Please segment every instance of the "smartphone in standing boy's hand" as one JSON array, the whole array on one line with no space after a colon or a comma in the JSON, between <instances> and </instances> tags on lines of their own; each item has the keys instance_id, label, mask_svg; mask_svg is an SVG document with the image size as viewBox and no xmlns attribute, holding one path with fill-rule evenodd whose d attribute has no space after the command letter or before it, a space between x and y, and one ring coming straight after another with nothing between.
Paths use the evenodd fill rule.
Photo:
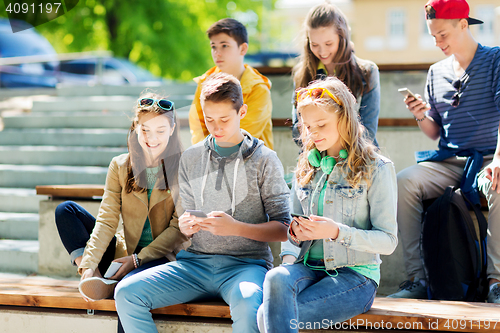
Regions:
<instances>
[{"instance_id":1,"label":"smartphone in standing boy's hand","mask_svg":"<svg viewBox=\"0 0 500 333\"><path fill-rule=\"evenodd\" d=\"M406 88L402 88L398 89L398 93L399 91L403 96L407 97L411 97L415 98L416 101L417 99L417 98L409 89L405 87Z\"/></svg>"}]
</instances>

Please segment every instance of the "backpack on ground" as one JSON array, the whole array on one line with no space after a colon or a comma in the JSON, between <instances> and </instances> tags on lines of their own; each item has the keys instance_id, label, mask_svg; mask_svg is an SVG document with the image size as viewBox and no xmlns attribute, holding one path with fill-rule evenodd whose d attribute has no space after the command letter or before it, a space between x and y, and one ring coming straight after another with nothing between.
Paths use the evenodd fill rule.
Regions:
<instances>
[{"instance_id":1,"label":"backpack on ground","mask_svg":"<svg viewBox=\"0 0 500 333\"><path fill-rule=\"evenodd\" d=\"M427 209L423 219L420 245L423 263L428 283L427 288L429 299L442 300L471 301L484 301L488 291L488 286L486 272L486 247L487 221L479 208L470 203L458 188L450 186L446 189L445 193L434 201ZM466 202L473 208L475 217L473 219L467 207Z\"/></svg>"}]
</instances>

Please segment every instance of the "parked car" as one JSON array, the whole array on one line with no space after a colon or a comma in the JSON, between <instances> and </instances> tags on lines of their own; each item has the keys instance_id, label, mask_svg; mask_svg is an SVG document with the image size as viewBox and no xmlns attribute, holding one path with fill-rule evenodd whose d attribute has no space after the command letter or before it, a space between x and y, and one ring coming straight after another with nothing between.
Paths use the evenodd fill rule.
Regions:
<instances>
[{"instance_id":1,"label":"parked car","mask_svg":"<svg viewBox=\"0 0 500 333\"><path fill-rule=\"evenodd\" d=\"M29 24L20 20L11 20L4 18L0 18L0 58L16 57L23 56L49 56L49 60L54 60L43 63L27 63L16 65L0 66L0 87L16 88L21 87L55 87L57 80L55 73L59 65L56 52L50 43ZM18 30L24 30L14 33L12 31L11 24L17 26Z\"/></svg>"},{"instance_id":2,"label":"parked car","mask_svg":"<svg viewBox=\"0 0 500 333\"><path fill-rule=\"evenodd\" d=\"M101 84L112 85L132 84L142 82L151 82L155 81L159 82L163 80L162 78L155 76L148 71L140 67L125 59L112 57L100 58L102 62L102 69ZM98 66L98 58L84 58L80 59L61 62L60 67L59 79L61 83L78 84L97 84L99 80L95 70Z\"/></svg>"},{"instance_id":3,"label":"parked car","mask_svg":"<svg viewBox=\"0 0 500 333\"><path fill-rule=\"evenodd\" d=\"M28 23L20 20L11 20L0 17L0 58L27 56L41 56L48 57L49 62L35 63L25 63L17 65L0 65L0 87L14 88L25 87L54 87L59 83L78 85L92 85L98 83L112 85L134 84L140 82L160 82L164 80L157 76L125 59L110 57L102 58L102 75L99 79L95 72L99 58L84 58L66 61L58 61L57 54L51 44ZM16 25L16 33L12 32L11 24Z\"/></svg>"}]
</instances>

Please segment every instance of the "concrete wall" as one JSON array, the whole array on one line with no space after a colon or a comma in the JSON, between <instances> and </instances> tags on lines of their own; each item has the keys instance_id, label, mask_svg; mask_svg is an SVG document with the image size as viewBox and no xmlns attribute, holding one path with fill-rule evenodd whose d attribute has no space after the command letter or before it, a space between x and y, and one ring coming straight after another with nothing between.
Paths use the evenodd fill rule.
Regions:
<instances>
[{"instance_id":1,"label":"concrete wall","mask_svg":"<svg viewBox=\"0 0 500 333\"><path fill-rule=\"evenodd\" d=\"M424 96L424 91L427 74L427 71L384 71L380 73L381 103L380 118L414 118L406 108L403 102L403 96L397 90L403 87L407 87L414 93ZM292 77L289 75L267 75L272 82L271 95L273 103L273 118L286 119L291 118L293 87Z\"/></svg>"},{"instance_id":2,"label":"concrete wall","mask_svg":"<svg viewBox=\"0 0 500 333\"><path fill-rule=\"evenodd\" d=\"M20 332L25 333L31 332L44 333L60 332L73 333L86 333L90 332L113 333L117 331L117 317L116 313L106 312L98 312L94 315L88 315L84 310L58 310L42 308L2 307L0 309L0 333L16 333ZM201 320L196 318L168 316L160 316L154 315L155 321L159 333L232 333L231 320L225 319L220 320L209 318Z\"/></svg>"},{"instance_id":3,"label":"concrete wall","mask_svg":"<svg viewBox=\"0 0 500 333\"><path fill-rule=\"evenodd\" d=\"M57 206L64 201L60 200L44 200L40 202L39 211L39 246L38 274L43 275L51 276L74 277L78 277L77 268L70 263L70 257L63 245L60 239L55 222L55 218L54 213ZM79 201L77 202L95 217L99 209L100 201Z\"/></svg>"}]
</instances>

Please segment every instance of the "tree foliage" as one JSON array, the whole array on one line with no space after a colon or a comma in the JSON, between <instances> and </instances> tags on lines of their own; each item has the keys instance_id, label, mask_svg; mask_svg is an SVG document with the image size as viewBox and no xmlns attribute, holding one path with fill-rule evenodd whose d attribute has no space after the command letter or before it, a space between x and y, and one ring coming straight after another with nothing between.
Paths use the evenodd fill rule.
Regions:
<instances>
[{"instance_id":1,"label":"tree foliage","mask_svg":"<svg viewBox=\"0 0 500 333\"><path fill-rule=\"evenodd\" d=\"M261 15L264 2L269 0L153 0L144 1L94 0L80 0L77 6L62 16L37 28L52 44L58 53L100 50L111 50L115 56L126 58L157 75L169 78L188 80L202 73L213 65L210 53L209 42L205 34L206 29L214 22L225 17L234 17L239 13L251 11ZM252 36L250 48L255 50L256 45L251 44L257 37Z\"/></svg>"}]
</instances>

